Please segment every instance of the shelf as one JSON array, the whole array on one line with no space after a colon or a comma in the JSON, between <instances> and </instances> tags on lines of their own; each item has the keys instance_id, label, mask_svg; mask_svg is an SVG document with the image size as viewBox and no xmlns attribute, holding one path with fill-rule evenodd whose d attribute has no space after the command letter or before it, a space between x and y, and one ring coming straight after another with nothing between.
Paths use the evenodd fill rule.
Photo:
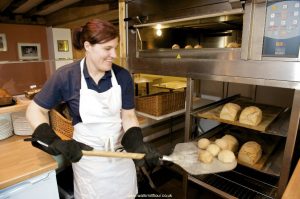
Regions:
<instances>
[{"instance_id":1,"label":"shelf","mask_svg":"<svg viewBox=\"0 0 300 199\"><path fill-rule=\"evenodd\" d=\"M34 60L10 60L0 61L0 64L13 64L26 63L41 62L48 62L63 61L77 61L78 59L63 58L60 58L56 59L44 59L36 60L38 59Z\"/></svg>"},{"instance_id":2,"label":"shelf","mask_svg":"<svg viewBox=\"0 0 300 199\"><path fill-rule=\"evenodd\" d=\"M264 133L280 136L285 137L287 137L288 128L290 120L291 114L291 110L290 108L286 108L271 124L267 130Z\"/></svg>"},{"instance_id":3,"label":"shelf","mask_svg":"<svg viewBox=\"0 0 300 199\"><path fill-rule=\"evenodd\" d=\"M265 166L260 172L262 172L271 175L279 177L280 175L280 174L284 151L284 142L281 142L275 149L274 151L269 158Z\"/></svg>"},{"instance_id":4,"label":"shelf","mask_svg":"<svg viewBox=\"0 0 300 199\"><path fill-rule=\"evenodd\" d=\"M183 110L179 110L165 115L159 116L155 116L145 113L137 111L136 112L137 114L145 117L150 118L154 120L162 120L167 119L171 117L179 115L185 112L185 109L181 109Z\"/></svg>"},{"instance_id":5,"label":"shelf","mask_svg":"<svg viewBox=\"0 0 300 199\"><path fill-rule=\"evenodd\" d=\"M172 82L168 82L151 85L154 87L165 89L167 89L171 91L179 89L185 89L187 85L187 83L182 81L170 81Z\"/></svg>"},{"instance_id":6,"label":"shelf","mask_svg":"<svg viewBox=\"0 0 300 199\"><path fill-rule=\"evenodd\" d=\"M288 126L289 124L291 111L290 108L285 108L262 104L258 104L251 102L247 102L248 98L241 98L237 95L214 102L198 109L192 112L191 111L191 115L198 118L204 118L214 120L219 122L241 127L249 129L255 130L262 133L283 137L287 137ZM219 113L221 108L225 103L229 102L233 102L233 103L241 101L241 100L246 100L242 103L245 103L249 105L253 104L259 106L257 107L262 107L263 115L266 114L263 117L263 121L257 126L252 126L241 124L237 121L232 122L230 121L223 120L219 118ZM242 107L246 106L243 104ZM265 123L263 123L264 121L265 119Z\"/></svg>"},{"instance_id":7,"label":"shelf","mask_svg":"<svg viewBox=\"0 0 300 199\"><path fill-rule=\"evenodd\" d=\"M263 104L261 104L253 102L246 98L238 98L231 101L230 102L238 105L243 109L250 106L255 106L261 109L262 113L262 120L258 125L254 126L249 125L241 123L237 120L238 121L233 121L225 120L220 118L220 113L225 103L221 104L218 106L213 106L210 110L200 111L193 114L196 117L204 118L209 119L215 120L219 122L230 124L237 126L240 126L245 128L252 129L263 132L267 131L266 130L269 126L277 117L283 110L283 108L281 107L274 106Z\"/></svg>"},{"instance_id":8,"label":"shelf","mask_svg":"<svg viewBox=\"0 0 300 199\"><path fill-rule=\"evenodd\" d=\"M150 118L154 120L162 120L167 119L171 117L173 117L184 113L187 111L184 109L182 109L171 113L160 116L155 116L145 113L138 111L136 111L137 114L145 117ZM204 99L200 99L198 98L193 101L193 108L196 109L200 107L204 106L213 102L212 100Z\"/></svg>"},{"instance_id":9,"label":"shelf","mask_svg":"<svg viewBox=\"0 0 300 199\"><path fill-rule=\"evenodd\" d=\"M188 175L188 179L198 184L223 196L226 196L226 198L230 198L234 197L241 198L276 198L276 193L278 188L270 183L267 183L263 181L256 179L251 175L246 175L242 173L234 171L229 171L231 172L227 172L216 174L205 175L193 176Z\"/></svg>"},{"instance_id":10,"label":"shelf","mask_svg":"<svg viewBox=\"0 0 300 199\"><path fill-rule=\"evenodd\" d=\"M26 99L24 95L21 95L13 97L17 100L15 105L2 107L0 109L0 114L9 113L14 112L25 111L27 107L31 101L32 100Z\"/></svg>"},{"instance_id":11,"label":"shelf","mask_svg":"<svg viewBox=\"0 0 300 199\"><path fill-rule=\"evenodd\" d=\"M138 77L134 77L134 82L135 84L146 83L150 83L157 80L161 79L162 78L154 77L149 77L145 76L147 77L142 76L142 77L140 76L136 76Z\"/></svg>"},{"instance_id":12,"label":"shelf","mask_svg":"<svg viewBox=\"0 0 300 199\"><path fill-rule=\"evenodd\" d=\"M138 119L140 128L147 128L147 127L163 121L165 120L155 120L145 116L143 116L137 112L136 112ZM168 119L167 117L166 120Z\"/></svg>"}]
</instances>

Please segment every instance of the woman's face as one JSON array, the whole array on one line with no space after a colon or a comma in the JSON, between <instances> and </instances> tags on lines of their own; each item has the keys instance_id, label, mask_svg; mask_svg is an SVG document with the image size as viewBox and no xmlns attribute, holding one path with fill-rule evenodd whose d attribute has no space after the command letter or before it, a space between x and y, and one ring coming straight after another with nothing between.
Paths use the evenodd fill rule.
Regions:
<instances>
[{"instance_id":1,"label":"woman's face","mask_svg":"<svg viewBox=\"0 0 300 199\"><path fill-rule=\"evenodd\" d=\"M109 41L105 43L91 45L87 40L84 44L86 52L86 56L88 67L92 67L92 68L97 70L103 72L111 70L113 61L116 57L116 50L118 43L118 38Z\"/></svg>"}]
</instances>

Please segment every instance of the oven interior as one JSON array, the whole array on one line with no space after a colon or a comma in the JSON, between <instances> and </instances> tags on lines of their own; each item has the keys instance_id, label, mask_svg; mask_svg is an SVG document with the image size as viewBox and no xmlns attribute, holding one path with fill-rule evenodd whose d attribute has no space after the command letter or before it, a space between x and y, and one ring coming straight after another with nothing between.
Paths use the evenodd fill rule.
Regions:
<instances>
[{"instance_id":1,"label":"oven interior","mask_svg":"<svg viewBox=\"0 0 300 199\"><path fill-rule=\"evenodd\" d=\"M184 21L165 23L154 23L148 26L144 27L138 27L136 37L137 50L148 50L167 49L171 49L174 44L178 44L180 48L192 49L190 48L224 48L229 47L229 44L233 42L240 45L235 47L240 47L241 42L242 38L243 20L243 14L237 14L235 15L227 15Z\"/></svg>"}]
</instances>

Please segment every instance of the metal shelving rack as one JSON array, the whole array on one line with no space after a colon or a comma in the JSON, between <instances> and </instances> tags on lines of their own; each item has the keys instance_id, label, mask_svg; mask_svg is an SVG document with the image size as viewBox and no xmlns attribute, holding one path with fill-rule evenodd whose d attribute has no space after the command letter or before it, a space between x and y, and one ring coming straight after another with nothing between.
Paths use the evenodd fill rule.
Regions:
<instances>
[{"instance_id":1,"label":"metal shelving rack","mask_svg":"<svg viewBox=\"0 0 300 199\"><path fill-rule=\"evenodd\" d=\"M266 132L261 132L263 133L282 137L286 139L284 147L282 145L282 151L281 155L282 159L276 157L271 161L280 162L276 164L281 164L280 173L278 177L278 186L268 185L269 188L261 189L269 194L262 193L258 193L257 189L243 186L238 188L235 187L241 182L235 182L234 180L230 180L219 175L213 175L213 177L209 177L210 180L204 177L197 177L186 174L185 180L190 180L215 192L225 198L239 197L239 192L235 193L230 191L230 189L241 189L244 194L249 193L250 196L256 193L255 197L260 198L280 198L283 193L287 183L289 177L293 155L293 151L297 134L298 129L299 115L299 99L300 93L298 89L294 89L294 95L293 104L290 110L286 110L281 114L277 120L273 122ZM185 142L190 141L191 137L192 118L196 116L193 115L195 111L192 107L192 102L190 99L193 95L193 88L194 78L190 77L187 83L187 108L185 120ZM210 181L216 181L217 179L222 180L226 183L230 183L229 188L225 187L220 187L218 183L212 182ZM255 184L259 184L259 181L255 181L254 185ZM228 82L230 82L230 78L228 78ZM284 164L280 163L284 162Z\"/></svg>"}]
</instances>

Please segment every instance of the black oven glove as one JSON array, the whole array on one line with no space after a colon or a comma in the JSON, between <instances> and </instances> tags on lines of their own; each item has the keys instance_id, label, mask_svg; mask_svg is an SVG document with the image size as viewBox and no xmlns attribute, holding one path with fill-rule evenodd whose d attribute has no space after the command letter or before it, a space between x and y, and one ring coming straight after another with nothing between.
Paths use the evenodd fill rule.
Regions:
<instances>
[{"instance_id":1,"label":"black oven glove","mask_svg":"<svg viewBox=\"0 0 300 199\"><path fill-rule=\"evenodd\" d=\"M143 142L143 137L141 128L137 127L132 127L126 131L121 141L121 143L126 151L128 152L137 153L145 153L145 155L144 159L138 160L134 160L136 166L143 166L146 164L150 169L155 167L159 165L160 163L159 159L161 155L149 144Z\"/></svg>"},{"instance_id":2,"label":"black oven glove","mask_svg":"<svg viewBox=\"0 0 300 199\"><path fill-rule=\"evenodd\" d=\"M57 155L62 154L64 157L72 162L78 162L81 158L83 154L82 155L82 150L93 150L93 148L89 146L79 142L75 140L62 140L53 130L48 123L44 123L40 125L34 130L32 137L33 138L25 139L25 141L31 141L31 142L33 146L42 150L49 154L53 155Z\"/></svg>"}]
</instances>

